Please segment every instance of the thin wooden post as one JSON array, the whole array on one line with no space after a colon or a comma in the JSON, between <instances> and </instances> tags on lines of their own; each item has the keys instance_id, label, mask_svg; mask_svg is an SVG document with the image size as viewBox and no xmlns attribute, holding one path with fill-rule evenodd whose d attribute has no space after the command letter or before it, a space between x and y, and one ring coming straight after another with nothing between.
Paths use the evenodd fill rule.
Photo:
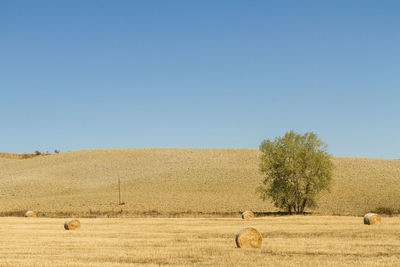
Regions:
<instances>
[{"instance_id":1,"label":"thin wooden post","mask_svg":"<svg viewBox=\"0 0 400 267\"><path fill-rule=\"evenodd\" d=\"M118 204L121 205L121 198L120 183L120 177L118 177L118 181L119 193L119 197Z\"/></svg>"}]
</instances>

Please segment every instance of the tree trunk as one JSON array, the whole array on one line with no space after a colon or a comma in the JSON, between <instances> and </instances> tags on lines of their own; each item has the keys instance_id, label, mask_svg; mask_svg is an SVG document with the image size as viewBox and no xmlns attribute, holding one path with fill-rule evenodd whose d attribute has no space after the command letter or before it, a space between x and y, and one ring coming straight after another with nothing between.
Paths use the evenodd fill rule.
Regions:
<instances>
[{"instance_id":1,"label":"tree trunk","mask_svg":"<svg viewBox=\"0 0 400 267\"><path fill-rule=\"evenodd\" d=\"M288 207L288 211L290 215L292 212L292 207L289 203Z\"/></svg>"},{"instance_id":2,"label":"tree trunk","mask_svg":"<svg viewBox=\"0 0 400 267\"><path fill-rule=\"evenodd\" d=\"M302 215L303 213L307 203L307 199L309 192L310 187L310 183L308 182L306 186L305 193L305 197L303 201L302 200L301 210Z\"/></svg>"},{"instance_id":3,"label":"tree trunk","mask_svg":"<svg viewBox=\"0 0 400 267\"><path fill-rule=\"evenodd\" d=\"M301 214L304 214L304 210L307 202L307 199L304 199L302 204L301 207Z\"/></svg>"}]
</instances>

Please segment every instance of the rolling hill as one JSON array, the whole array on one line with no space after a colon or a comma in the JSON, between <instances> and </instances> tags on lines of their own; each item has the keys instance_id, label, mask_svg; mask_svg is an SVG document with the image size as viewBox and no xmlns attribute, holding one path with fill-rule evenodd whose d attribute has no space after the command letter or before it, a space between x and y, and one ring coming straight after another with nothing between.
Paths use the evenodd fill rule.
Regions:
<instances>
[{"instance_id":1,"label":"rolling hill","mask_svg":"<svg viewBox=\"0 0 400 267\"><path fill-rule=\"evenodd\" d=\"M276 211L271 202L263 202L255 193L255 188L261 183L262 175L258 170L259 150L247 149L113 149L111 150L89 150L68 152L52 155L22 159L10 157L5 158L0 156L0 214L7 215L19 214L26 210L34 210L46 216L62 216L66 215L85 216L168 216L224 215L229 216L248 209L258 212L271 212ZM318 208L312 212L323 214L350 215L361 215L381 207L389 208L396 212L400 211L400 160L367 159L363 158L332 158L335 168L332 189L321 197ZM121 178L121 194L124 205L118 205L118 178Z\"/></svg>"}]
</instances>

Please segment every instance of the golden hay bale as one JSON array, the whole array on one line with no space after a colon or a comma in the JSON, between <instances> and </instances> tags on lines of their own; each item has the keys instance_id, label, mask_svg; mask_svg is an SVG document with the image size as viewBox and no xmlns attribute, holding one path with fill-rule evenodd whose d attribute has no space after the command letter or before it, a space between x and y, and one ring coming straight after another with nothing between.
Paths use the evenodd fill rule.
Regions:
<instances>
[{"instance_id":1,"label":"golden hay bale","mask_svg":"<svg viewBox=\"0 0 400 267\"><path fill-rule=\"evenodd\" d=\"M238 248L261 248L262 241L262 237L260 233L254 228L250 227L244 227L237 232L235 240L236 244Z\"/></svg>"},{"instance_id":2,"label":"golden hay bale","mask_svg":"<svg viewBox=\"0 0 400 267\"><path fill-rule=\"evenodd\" d=\"M381 222L381 217L377 214L373 213L369 213L364 216L364 224L372 225L375 224L380 224Z\"/></svg>"},{"instance_id":3,"label":"golden hay bale","mask_svg":"<svg viewBox=\"0 0 400 267\"><path fill-rule=\"evenodd\" d=\"M27 211L24 216L27 217L37 217L36 213L32 211Z\"/></svg>"},{"instance_id":4,"label":"golden hay bale","mask_svg":"<svg viewBox=\"0 0 400 267\"><path fill-rule=\"evenodd\" d=\"M242 219L249 220L254 219L255 217L254 213L251 211L244 211L242 214Z\"/></svg>"},{"instance_id":5,"label":"golden hay bale","mask_svg":"<svg viewBox=\"0 0 400 267\"><path fill-rule=\"evenodd\" d=\"M79 229L80 227L80 221L76 219L70 218L65 221L64 226L65 230L72 230Z\"/></svg>"}]
</instances>

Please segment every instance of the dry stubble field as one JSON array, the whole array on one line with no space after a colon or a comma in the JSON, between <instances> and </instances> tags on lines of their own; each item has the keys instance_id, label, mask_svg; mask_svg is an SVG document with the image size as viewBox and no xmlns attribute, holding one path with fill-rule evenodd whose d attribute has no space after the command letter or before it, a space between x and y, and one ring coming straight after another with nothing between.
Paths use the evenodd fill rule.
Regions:
<instances>
[{"instance_id":1,"label":"dry stubble field","mask_svg":"<svg viewBox=\"0 0 400 267\"><path fill-rule=\"evenodd\" d=\"M241 211L271 212L276 210L270 202L263 202L255 193L255 188L262 182L262 176L258 169L259 151L252 149L117 149L113 150L98 150L76 151L19 160L16 155L0 155L0 215L22 215L27 210L34 210L44 216L89 216L163 216L240 216ZM333 158L335 169L331 193L324 193L315 212L328 215L355 215L360 216L379 207L388 207L397 213L400 209L400 160L364 159L360 158ZM118 196L117 178L121 177L122 199L126 204L122 206L117 206Z\"/></svg>"},{"instance_id":2,"label":"dry stubble field","mask_svg":"<svg viewBox=\"0 0 400 267\"><path fill-rule=\"evenodd\" d=\"M113 218L81 219L82 228L74 231L64 231L63 226L64 219L54 218L28 218L6 217L0 218L0 266L74 266L185 265L252 266L313 266L317 265L330 266L400 266L400 217L384 217L381 225L364 226L361 217L315 216L287 216L271 217L260 217L250 221L233 218ZM262 233L263 240L262 249L239 249L235 247L234 237L236 232L243 226L253 226Z\"/></svg>"},{"instance_id":3,"label":"dry stubble field","mask_svg":"<svg viewBox=\"0 0 400 267\"><path fill-rule=\"evenodd\" d=\"M102 150L78 151L23 159L15 155L0 155L0 215L21 215L27 210L34 210L41 216L59 217L72 216L97 218L81 218L82 228L77 231L64 231L63 226L64 218L43 218L0 217L0 266L69 266L150 265L207 265L238 266L270 265L279 266L308 266L313 265L336 266L373 265L400 266L400 217L384 217L381 225L371 226L363 225L362 217L336 216L303 216L259 217L251 221L243 221L239 217L242 210L265 211L275 211L271 203L262 201L253 193L263 177L258 170L258 151L245 149L122 149L118 150ZM313 212L321 214L361 215L379 207L387 207L398 213L400 209L400 160L388 160L349 158L333 158L335 169L332 190L321 197L319 208ZM254 226L261 232L264 239L262 249L246 250L235 248L234 235L242 226ZM117 177L122 179L122 200L127 203L121 207L117 205ZM121 218L98 218L108 216ZM177 216L185 218L164 218Z\"/></svg>"}]
</instances>

